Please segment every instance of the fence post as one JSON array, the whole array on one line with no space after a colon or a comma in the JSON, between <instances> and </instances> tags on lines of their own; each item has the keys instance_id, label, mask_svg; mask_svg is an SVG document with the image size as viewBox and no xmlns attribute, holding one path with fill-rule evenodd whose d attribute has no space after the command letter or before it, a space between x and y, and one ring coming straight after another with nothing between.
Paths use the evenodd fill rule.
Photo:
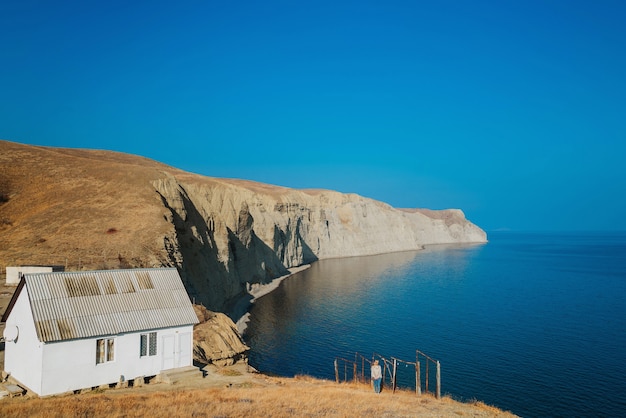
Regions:
<instances>
[{"instance_id":1,"label":"fence post","mask_svg":"<svg viewBox=\"0 0 626 418\"><path fill-rule=\"evenodd\" d=\"M384 386L387 370L387 363L383 358L383 375L381 383L381 387L385 387Z\"/></svg>"},{"instance_id":2,"label":"fence post","mask_svg":"<svg viewBox=\"0 0 626 418\"><path fill-rule=\"evenodd\" d=\"M353 382L356 383L357 381L357 364L355 361L353 364Z\"/></svg>"},{"instance_id":3,"label":"fence post","mask_svg":"<svg viewBox=\"0 0 626 418\"><path fill-rule=\"evenodd\" d=\"M438 361L436 362L437 368L437 373L436 375L437 381L436 398L439 399L441 398L441 381L440 362Z\"/></svg>"},{"instance_id":4,"label":"fence post","mask_svg":"<svg viewBox=\"0 0 626 418\"><path fill-rule=\"evenodd\" d=\"M416 391L417 395L421 395L421 373L419 360L416 355Z\"/></svg>"},{"instance_id":5,"label":"fence post","mask_svg":"<svg viewBox=\"0 0 626 418\"><path fill-rule=\"evenodd\" d=\"M336 382L337 383L339 383L339 377L338 366L338 362L336 358L334 361L335 376Z\"/></svg>"},{"instance_id":6,"label":"fence post","mask_svg":"<svg viewBox=\"0 0 626 418\"><path fill-rule=\"evenodd\" d=\"M361 374L361 381L365 381L365 377L363 376L365 376L364 367L364 358L365 357L361 356L362 363Z\"/></svg>"},{"instance_id":7,"label":"fence post","mask_svg":"<svg viewBox=\"0 0 626 418\"><path fill-rule=\"evenodd\" d=\"M396 384L397 380L396 381L397 365L397 361L394 357L393 364L393 375L392 379L393 379L392 385L393 391L391 392L395 393L396 388Z\"/></svg>"},{"instance_id":8,"label":"fence post","mask_svg":"<svg viewBox=\"0 0 626 418\"><path fill-rule=\"evenodd\" d=\"M427 358L426 360L426 364L425 383L425 389L426 393L429 393L429 358Z\"/></svg>"}]
</instances>

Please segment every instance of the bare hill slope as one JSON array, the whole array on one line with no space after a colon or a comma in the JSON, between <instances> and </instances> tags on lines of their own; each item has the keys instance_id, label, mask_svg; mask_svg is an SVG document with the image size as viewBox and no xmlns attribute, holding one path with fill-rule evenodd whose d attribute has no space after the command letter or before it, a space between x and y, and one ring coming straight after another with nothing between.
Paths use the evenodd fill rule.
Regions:
<instances>
[{"instance_id":1,"label":"bare hill slope","mask_svg":"<svg viewBox=\"0 0 626 418\"><path fill-rule=\"evenodd\" d=\"M191 174L142 157L107 151L47 148L0 141L0 268L6 265L61 264L69 270L132 267L174 266L178 268L190 295L210 309L223 311L235 300L245 294L252 284L265 283L285 274L289 268L323 258L364 255L396 251L418 249L427 243L486 242L486 233L466 219L461 211L397 210L386 204L356 195L323 190L296 190L242 180L220 179Z\"/></svg>"}]
</instances>

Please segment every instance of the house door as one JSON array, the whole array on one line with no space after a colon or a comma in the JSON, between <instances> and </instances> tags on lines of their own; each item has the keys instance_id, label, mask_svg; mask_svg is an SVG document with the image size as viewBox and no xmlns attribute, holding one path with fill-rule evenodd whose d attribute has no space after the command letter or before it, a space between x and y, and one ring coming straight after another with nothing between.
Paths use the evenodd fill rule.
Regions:
<instances>
[{"instance_id":1,"label":"house door","mask_svg":"<svg viewBox=\"0 0 626 418\"><path fill-rule=\"evenodd\" d=\"M162 356L162 370L172 369L176 367L175 358L175 334L165 335L162 338L163 355Z\"/></svg>"},{"instance_id":2,"label":"house door","mask_svg":"<svg viewBox=\"0 0 626 418\"><path fill-rule=\"evenodd\" d=\"M183 333L179 335L179 351L178 353L179 357L177 363L179 367L188 366L192 364L191 357L191 342L192 338L190 333Z\"/></svg>"}]
</instances>

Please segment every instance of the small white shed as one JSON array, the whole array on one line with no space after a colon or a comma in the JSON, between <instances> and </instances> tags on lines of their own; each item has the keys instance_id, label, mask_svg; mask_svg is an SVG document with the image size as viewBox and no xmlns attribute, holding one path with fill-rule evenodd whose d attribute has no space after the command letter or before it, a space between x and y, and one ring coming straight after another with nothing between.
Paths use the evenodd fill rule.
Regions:
<instances>
[{"instance_id":1,"label":"small white shed","mask_svg":"<svg viewBox=\"0 0 626 418\"><path fill-rule=\"evenodd\" d=\"M161 374L162 370L191 366L193 349L193 326L198 320L177 270L173 268L75 272L60 272L24 274L2 319L5 324L5 371L28 389L41 396L50 395Z\"/></svg>"},{"instance_id":2,"label":"small white shed","mask_svg":"<svg viewBox=\"0 0 626 418\"><path fill-rule=\"evenodd\" d=\"M22 274L31 273L37 273L65 271L63 266L6 266L6 277L5 281L6 285L11 286L18 286L20 278Z\"/></svg>"}]
</instances>

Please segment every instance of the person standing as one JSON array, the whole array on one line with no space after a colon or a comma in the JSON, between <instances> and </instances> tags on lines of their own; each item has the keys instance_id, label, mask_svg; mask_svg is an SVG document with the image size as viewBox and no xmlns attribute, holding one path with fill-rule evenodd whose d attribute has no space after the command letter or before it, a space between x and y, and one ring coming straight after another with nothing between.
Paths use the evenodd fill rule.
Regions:
<instances>
[{"instance_id":1,"label":"person standing","mask_svg":"<svg viewBox=\"0 0 626 418\"><path fill-rule=\"evenodd\" d=\"M378 360L374 360L374 361L371 366L371 378L372 380L375 393L379 393L381 392L381 388L382 372L381 367L379 364Z\"/></svg>"}]
</instances>

